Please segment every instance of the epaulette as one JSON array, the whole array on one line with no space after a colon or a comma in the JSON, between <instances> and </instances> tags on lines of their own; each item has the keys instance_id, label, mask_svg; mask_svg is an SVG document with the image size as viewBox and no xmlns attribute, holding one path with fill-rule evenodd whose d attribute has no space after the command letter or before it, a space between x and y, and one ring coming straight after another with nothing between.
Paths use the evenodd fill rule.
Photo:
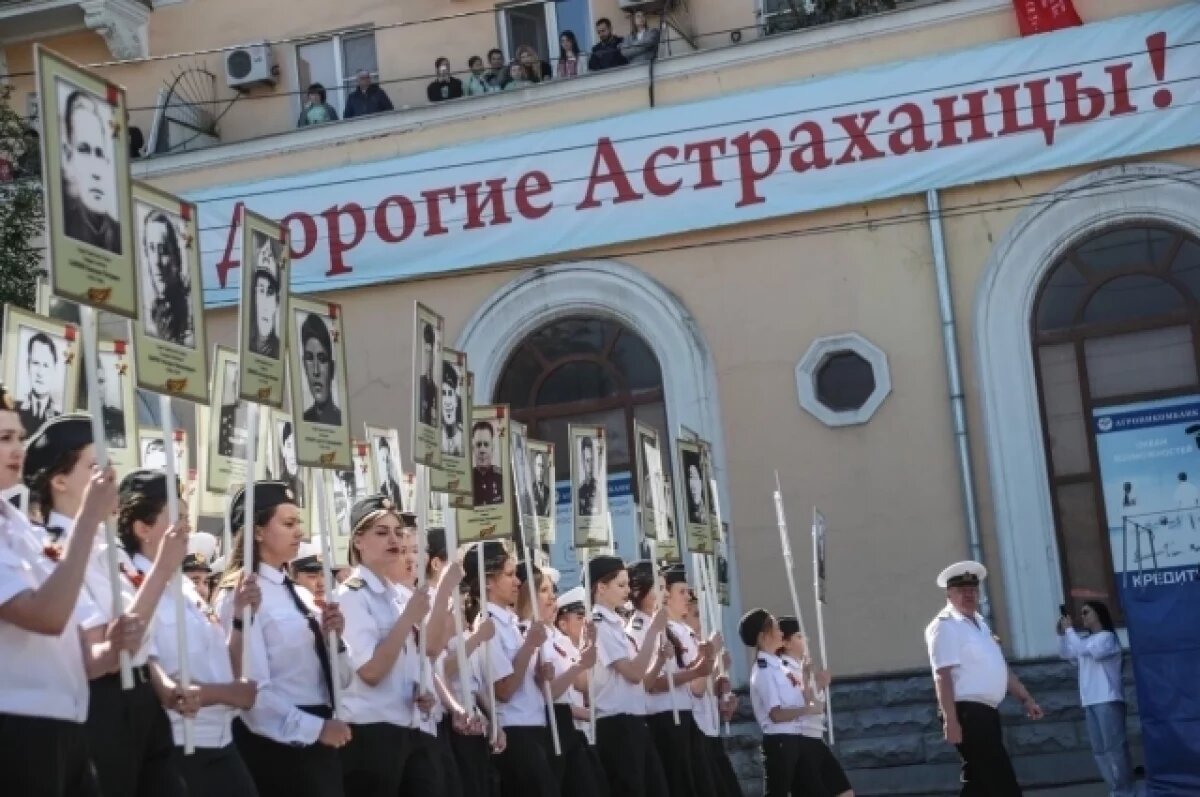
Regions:
<instances>
[{"instance_id":1,"label":"epaulette","mask_svg":"<svg viewBox=\"0 0 1200 797\"><path fill-rule=\"evenodd\" d=\"M605 620L604 615L597 611L593 613L593 620L596 622L604 622Z\"/></svg>"},{"instance_id":2,"label":"epaulette","mask_svg":"<svg viewBox=\"0 0 1200 797\"><path fill-rule=\"evenodd\" d=\"M343 584L347 589L356 591L361 589L365 586L365 582L361 577L355 576L347 579Z\"/></svg>"},{"instance_id":3,"label":"epaulette","mask_svg":"<svg viewBox=\"0 0 1200 797\"><path fill-rule=\"evenodd\" d=\"M758 668L765 669L768 667L768 662L764 659L758 657L757 662Z\"/></svg>"},{"instance_id":4,"label":"epaulette","mask_svg":"<svg viewBox=\"0 0 1200 797\"><path fill-rule=\"evenodd\" d=\"M632 624L633 630L642 630L644 623L643 618L639 617L633 619Z\"/></svg>"}]
</instances>

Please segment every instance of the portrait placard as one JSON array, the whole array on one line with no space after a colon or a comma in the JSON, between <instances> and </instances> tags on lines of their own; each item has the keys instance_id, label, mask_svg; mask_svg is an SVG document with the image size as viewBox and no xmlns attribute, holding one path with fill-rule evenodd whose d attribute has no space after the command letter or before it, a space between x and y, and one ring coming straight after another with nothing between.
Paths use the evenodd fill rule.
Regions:
<instances>
[{"instance_id":1,"label":"portrait placard","mask_svg":"<svg viewBox=\"0 0 1200 797\"><path fill-rule=\"evenodd\" d=\"M708 500L710 535L709 551L714 554L719 550L719 544L722 520L719 496L716 492L716 484L711 451L711 444L703 440L697 440L701 450L701 461L703 468L703 478Z\"/></svg>"},{"instance_id":2,"label":"portrait placard","mask_svg":"<svg viewBox=\"0 0 1200 797\"><path fill-rule=\"evenodd\" d=\"M293 326L291 338L291 405L295 414L297 459L302 466L349 471L352 467L351 438L345 400L347 393L346 357L340 305L294 298L289 309Z\"/></svg>"},{"instance_id":3,"label":"portrait placard","mask_svg":"<svg viewBox=\"0 0 1200 797\"><path fill-rule=\"evenodd\" d=\"M717 574L718 594L720 605L730 606L730 591L728 561L729 543L729 523L722 520L721 527L721 536L718 544L716 560L717 566Z\"/></svg>"},{"instance_id":4,"label":"portrait placard","mask_svg":"<svg viewBox=\"0 0 1200 797\"><path fill-rule=\"evenodd\" d=\"M286 231L277 223L247 210L242 210L242 228L241 293L239 315L240 360L239 381L239 397L245 400L278 409L282 408L285 386L285 353L288 347L288 320L290 285L289 252Z\"/></svg>"},{"instance_id":5,"label":"portrait placard","mask_svg":"<svg viewBox=\"0 0 1200 797\"><path fill-rule=\"evenodd\" d=\"M415 514L417 505L416 500L416 483L415 474L407 472L402 474L400 484L401 501L396 503L404 511L411 512Z\"/></svg>"},{"instance_id":6,"label":"portrait placard","mask_svg":"<svg viewBox=\"0 0 1200 797\"><path fill-rule=\"evenodd\" d=\"M141 468L166 471L166 440L161 429L149 428L140 428L137 433L138 441L138 461ZM189 462L186 433L185 429L174 429L175 472L182 485L185 476L189 471Z\"/></svg>"},{"instance_id":7,"label":"portrait placard","mask_svg":"<svg viewBox=\"0 0 1200 797\"><path fill-rule=\"evenodd\" d=\"M442 317L419 302L414 302L413 375L414 393L412 447L414 462L433 468L440 467L441 453L441 413L439 412L444 322Z\"/></svg>"},{"instance_id":8,"label":"portrait placard","mask_svg":"<svg viewBox=\"0 0 1200 797\"><path fill-rule=\"evenodd\" d=\"M33 434L49 419L73 410L76 406L80 372L79 329L73 325L32 314L7 304L4 309L4 383L11 392L26 436Z\"/></svg>"},{"instance_id":9,"label":"portrait placard","mask_svg":"<svg viewBox=\"0 0 1200 797\"><path fill-rule=\"evenodd\" d=\"M411 502L405 503L402 488L402 459L399 442L399 430L366 425L364 430L370 450L369 462L370 470L370 488L373 494L384 494L403 510L413 511L414 506Z\"/></svg>"},{"instance_id":10,"label":"portrait placard","mask_svg":"<svg viewBox=\"0 0 1200 797\"><path fill-rule=\"evenodd\" d=\"M827 603L826 596L826 521L824 515L814 507L813 515L814 559L814 565L816 573L817 591L817 599L823 604Z\"/></svg>"},{"instance_id":11,"label":"portrait placard","mask_svg":"<svg viewBox=\"0 0 1200 797\"><path fill-rule=\"evenodd\" d=\"M679 471L683 480L683 517L687 549L690 554L711 554L712 533L711 531L709 489L703 475L705 471L700 443L695 440L677 440Z\"/></svg>"},{"instance_id":12,"label":"portrait placard","mask_svg":"<svg viewBox=\"0 0 1200 797\"><path fill-rule=\"evenodd\" d=\"M328 534L333 557L330 567L335 568L349 567L348 553L352 536L350 525L350 512L355 500L352 471L333 471L321 469L312 469L313 490L321 489L325 491L324 507L329 518L322 518L319 523L323 533ZM345 477L345 473L350 475L349 482Z\"/></svg>"},{"instance_id":13,"label":"portrait placard","mask_svg":"<svg viewBox=\"0 0 1200 797\"><path fill-rule=\"evenodd\" d=\"M568 443L570 447L573 522L575 548L602 548L612 544L608 512L607 489L607 442L604 426L579 425L571 424L568 428Z\"/></svg>"},{"instance_id":14,"label":"portrait placard","mask_svg":"<svg viewBox=\"0 0 1200 797\"><path fill-rule=\"evenodd\" d=\"M54 295L51 290L49 279L45 276L39 275L36 283L35 304L34 313L55 320L69 323L77 327L81 325L80 305Z\"/></svg>"},{"instance_id":15,"label":"portrait placard","mask_svg":"<svg viewBox=\"0 0 1200 797\"><path fill-rule=\"evenodd\" d=\"M137 317L129 164L128 115L125 90L36 43L35 55L43 137L43 183L46 199L47 243L53 292L60 297L129 318Z\"/></svg>"},{"instance_id":16,"label":"portrait placard","mask_svg":"<svg viewBox=\"0 0 1200 797\"><path fill-rule=\"evenodd\" d=\"M510 535L513 525L511 470L509 457L510 415L508 405L485 405L474 407L472 415L471 436L473 509L458 509L456 516L459 544Z\"/></svg>"},{"instance_id":17,"label":"portrait placard","mask_svg":"<svg viewBox=\"0 0 1200 797\"><path fill-rule=\"evenodd\" d=\"M270 420L270 448L267 463L268 476L276 480L281 481L289 485L295 497L297 507L306 508L311 505L303 467L298 458L298 432L292 416L286 412L272 410L269 414Z\"/></svg>"},{"instance_id":18,"label":"portrait placard","mask_svg":"<svg viewBox=\"0 0 1200 797\"><path fill-rule=\"evenodd\" d=\"M441 434L441 464L439 468L430 470L431 492L448 494L451 507L468 508L472 507L471 467L464 423L471 415L471 398L467 382L467 361L465 353L443 347L442 352L442 368L438 409L440 413Z\"/></svg>"},{"instance_id":19,"label":"portrait placard","mask_svg":"<svg viewBox=\"0 0 1200 797\"><path fill-rule=\"evenodd\" d=\"M541 541L539 537L533 490L533 480L527 438L527 429L525 424L515 421L510 421L510 462L512 470L512 478L518 524L514 531L524 540L528 540L535 550L540 549Z\"/></svg>"},{"instance_id":20,"label":"portrait placard","mask_svg":"<svg viewBox=\"0 0 1200 797\"><path fill-rule=\"evenodd\" d=\"M354 494L354 501L368 496L372 493L370 470L370 445L365 441L355 440L351 443L353 459Z\"/></svg>"},{"instance_id":21,"label":"portrait placard","mask_svg":"<svg viewBox=\"0 0 1200 797\"><path fill-rule=\"evenodd\" d=\"M529 439L527 443L530 461L534 507L539 539L542 545L553 545L556 541L556 492L554 450L554 443Z\"/></svg>"},{"instance_id":22,"label":"portrait placard","mask_svg":"<svg viewBox=\"0 0 1200 797\"><path fill-rule=\"evenodd\" d=\"M665 501L663 465L658 431L635 419L634 427L636 474L640 525L640 533L643 540L665 541L668 506Z\"/></svg>"},{"instance_id":23,"label":"portrait placard","mask_svg":"<svg viewBox=\"0 0 1200 797\"><path fill-rule=\"evenodd\" d=\"M656 540L655 547L656 558L660 561L681 562L682 558L677 532L677 510L672 483L669 475L664 468L663 489L663 503L664 509L662 513L667 538Z\"/></svg>"},{"instance_id":24,"label":"portrait placard","mask_svg":"<svg viewBox=\"0 0 1200 797\"><path fill-rule=\"evenodd\" d=\"M199 514L208 517L224 518L230 492L244 481L245 459L221 457L214 427L221 422L223 408L218 402L211 405L196 405L197 459ZM267 431L270 425L268 413L260 412L256 457L256 479L267 479L273 475L270 468L272 437ZM246 422L245 414L238 420L236 403L232 412L224 412L228 435L231 428L236 439L236 444L243 452L245 428L234 425ZM219 488L210 487L210 474L218 479ZM234 380L237 370L235 363L228 366ZM220 372L215 367L210 379L216 381ZM235 431L240 427L244 436L237 439ZM220 395L215 389L209 394L215 398ZM249 407L245 402L240 402L243 407ZM236 389L232 388L232 395L236 395ZM224 347L216 347L218 353ZM231 350L223 349L231 354Z\"/></svg>"},{"instance_id":25,"label":"portrait placard","mask_svg":"<svg viewBox=\"0 0 1200 797\"><path fill-rule=\"evenodd\" d=\"M135 180L133 187L134 238L139 317L133 321L136 369L138 387L152 392L180 397L199 404L208 402L207 348L202 310L200 251L195 205Z\"/></svg>"},{"instance_id":26,"label":"portrait placard","mask_svg":"<svg viewBox=\"0 0 1200 797\"><path fill-rule=\"evenodd\" d=\"M248 402L241 400L239 388L240 372L237 353L225 347L217 346L214 351L208 432L207 458L204 480L205 487L209 492L223 494L228 492L232 484L244 482L248 439ZM260 438L265 438L268 414L260 413Z\"/></svg>"},{"instance_id":27,"label":"portrait placard","mask_svg":"<svg viewBox=\"0 0 1200 797\"><path fill-rule=\"evenodd\" d=\"M138 468L141 460L137 427L136 378L126 341L100 341L98 345L97 376L100 392L99 410L102 416L109 460L120 474ZM84 380L80 380L82 400L80 409L95 412L97 407L84 388Z\"/></svg>"}]
</instances>

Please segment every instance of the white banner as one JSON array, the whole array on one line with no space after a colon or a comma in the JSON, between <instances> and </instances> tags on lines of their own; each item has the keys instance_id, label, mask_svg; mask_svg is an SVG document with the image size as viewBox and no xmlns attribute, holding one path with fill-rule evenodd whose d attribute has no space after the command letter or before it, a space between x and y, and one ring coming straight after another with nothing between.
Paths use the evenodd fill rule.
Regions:
<instances>
[{"instance_id":1,"label":"white banner","mask_svg":"<svg viewBox=\"0 0 1200 797\"><path fill-rule=\"evenodd\" d=\"M208 307L236 303L240 250L237 244L238 204L287 224L293 257L293 290L298 293L362 286L693 231L1195 145L1200 141L1200 4L1195 3L944 55L702 101L413 155L188 193L201 208L205 299Z\"/></svg>"}]
</instances>

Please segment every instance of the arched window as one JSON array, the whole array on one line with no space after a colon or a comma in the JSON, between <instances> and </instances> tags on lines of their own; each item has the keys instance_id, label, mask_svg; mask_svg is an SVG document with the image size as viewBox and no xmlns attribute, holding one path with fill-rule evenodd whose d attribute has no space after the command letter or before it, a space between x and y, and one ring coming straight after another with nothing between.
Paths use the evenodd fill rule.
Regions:
<instances>
[{"instance_id":1,"label":"arched window","mask_svg":"<svg viewBox=\"0 0 1200 797\"><path fill-rule=\"evenodd\" d=\"M567 430L569 423L605 425L608 436L608 472L632 471L633 463L630 442L635 419L652 426L665 436L668 431L660 366L653 352L640 337L617 322L602 318L576 316L558 319L535 330L514 350L503 369L494 394L494 402L510 404L515 419L527 424L531 438L554 442L556 451L556 475L563 480L569 472Z\"/></svg>"},{"instance_id":2,"label":"arched window","mask_svg":"<svg viewBox=\"0 0 1200 797\"><path fill-rule=\"evenodd\" d=\"M1200 387L1200 241L1166 226L1121 226L1075 244L1049 271L1037 297L1032 320L1032 336L1049 478L1066 594L1077 600L1103 596L1117 610L1110 537L1091 419L1094 409L1195 393Z\"/></svg>"}]
</instances>

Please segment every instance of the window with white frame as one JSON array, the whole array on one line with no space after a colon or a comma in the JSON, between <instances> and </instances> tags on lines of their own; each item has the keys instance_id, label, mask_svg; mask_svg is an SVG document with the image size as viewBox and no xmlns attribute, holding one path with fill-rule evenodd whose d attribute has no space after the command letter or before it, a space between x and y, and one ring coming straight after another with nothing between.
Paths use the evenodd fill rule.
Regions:
<instances>
[{"instance_id":1,"label":"window with white frame","mask_svg":"<svg viewBox=\"0 0 1200 797\"><path fill-rule=\"evenodd\" d=\"M547 62L553 61L558 55L558 24L555 3L536 0L536 2L518 2L497 7L497 20L500 36L500 46L508 61L515 59L516 50L523 45L529 45Z\"/></svg>"},{"instance_id":2,"label":"window with white frame","mask_svg":"<svg viewBox=\"0 0 1200 797\"><path fill-rule=\"evenodd\" d=\"M295 51L298 90L296 102L298 112L303 106L305 89L313 83L319 83L326 88L326 100L341 117L348 93L353 90L354 76L360 70L366 70L378 81L379 75L374 31L363 31L348 31L317 40L310 40L297 45Z\"/></svg>"}]
</instances>

